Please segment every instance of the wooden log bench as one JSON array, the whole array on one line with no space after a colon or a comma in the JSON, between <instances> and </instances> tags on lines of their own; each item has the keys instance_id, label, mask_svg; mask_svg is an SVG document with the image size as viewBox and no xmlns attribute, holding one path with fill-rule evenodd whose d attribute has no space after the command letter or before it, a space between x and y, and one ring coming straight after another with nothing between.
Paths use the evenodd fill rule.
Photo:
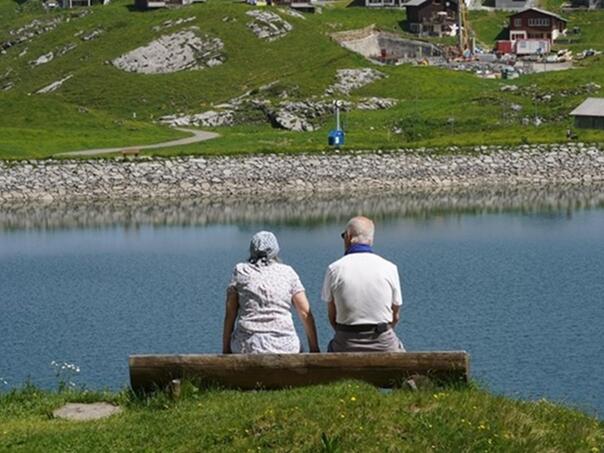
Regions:
<instances>
[{"instance_id":1,"label":"wooden log bench","mask_svg":"<svg viewBox=\"0 0 604 453\"><path fill-rule=\"evenodd\" d=\"M445 352L364 353L328 353L223 355L134 355L129 357L131 388L136 392L148 392L166 388L174 380L188 379L202 384L241 389L276 389L329 383L344 379L362 380L379 387L388 388L398 387L408 379L418 375L441 381L466 383L469 376L469 355L464 351Z\"/></svg>"},{"instance_id":2,"label":"wooden log bench","mask_svg":"<svg viewBox=\"0 0 604 453\"><path fill-rule=\"evenodd\" d=\"M140 149L136 148L126 148L121 151L122 156L125 157L131 156L132 157L138 157L140 153Z\"/></svg>"}]
</instances>

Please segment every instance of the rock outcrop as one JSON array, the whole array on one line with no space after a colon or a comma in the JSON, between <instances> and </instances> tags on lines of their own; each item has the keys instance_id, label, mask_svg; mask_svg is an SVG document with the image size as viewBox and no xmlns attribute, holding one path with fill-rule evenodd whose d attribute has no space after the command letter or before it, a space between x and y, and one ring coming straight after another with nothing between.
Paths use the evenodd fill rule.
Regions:
<instances>
[{"instance_id":1,"label":"rock outcrop","mask_svg":"<svg viewBox=\"0 0 604 453\"><path fill-rule=\"evenodd\" d=\"M360 110L380 110L392 108L398 104L398 100L390 98L368 97L370 98L364 98L356 104L356 108Z\"/></svg>"},{"instance_id":2,"label":"rock outcrop","mask_svg":"<svg viewBox=\"0 0 604 453\"><path fill-rule=\"evenodd\" d=\"M73 19L78 19L86 16L92 13L92 10L88 9L84 9L79 11L70 13L68 16L57 16L47 19L36 19L21 27L14 29L8 31L10 38L0 43L0 55L6 53L7 50L15 46L26 43L38 36L45 34L54 30L61 24L64 22L69 22Z\"/></svg>"},{"instance_id":3,"label":"rock outcrop","mask_svg":"<svg viewBox=\"0 0 604 453\"><path fill-rule=\"evenodd\" d=\"M245 13L255 19L247 24L257 37L269 41L273 41L283 37L293 30L293 26L278 15L270 11L253 10Z\"/></svg>"},{"instance_id":4,"label":"rock outcrop","mask_svg":"<svg viewBox=\"0 0 604 453\"><path fill-rule=\"evenodd\" d=\"M65 82L73 77L73 75L71 74L65 77L46 86L36 91L36 94L45 94L53 92L59 89Z\"/></svg>"},{"instance_id":5,"label":"rock outcrop","mask_svg":"<svg viewBox=\"0 0 604 453\"><path fill-rule=\"evenodd\" d=\"M54 58L54 54L52 51L42 55L36 59L29 62L30 66L34 67L45 64L53 60Z\"/></svg>"},{"instance_id":6,"label":"rock outcrop","mask_svg":"<svg viewBox=\"0 0 604 453\"><path fill-rule=\"evenodd\" d=\"M180 71L201 69L222 64L226 60L223 51L224 43L218 38L207 35L199 36L197 27L191 27L175 33L163 36L145 46L136 49L113 60L112 64L123 71L147 74L158 74L171 73Z\"/></svg>"},{"instance_id":7,"label":"rock outcrop","mask_svg":"<svg viewBox=\"0 0 604 453\"><path fill-rule=\"evenodd\" d=\"M349 94L354 90L358 89L386 77L384 73L371 68L361 68L359 69L341 69L337 71L336 76L337 82L326 89L326 94L330 95L336 93Z\"/></svg>"},{"instance_id":8,"label":"rock outcrop","mask_svg":"<svg viewBox=\"0 0 604 453\"><path fill-rule=\"evenodd\" d=\"M198 18L195 16L189 16L191 17L177 19L175 20L169 19L163 22L159 25L154 26L152 29L153 31L158 32L162 30L170 28L195 21Z\"/></svg>"},{"instance_id":9,"label":"rock outcrop","mask_svg":"<svg viewBox=\"0 0 604 453\"><path fill-rule=\"evenodd\" d=\"M326 119L335 112L333 100L324 98L310 98L297 101L282 101L277 104L265 99L235 99L219 106L222 110L212 110L201 113L189 115L170 115L159 118L160 122L178 127L189 126L213 127L230 126L236 124L245 123L251 110L255 110L265 116L266 120L276 127L298 132L319 130ZM398 101L394 99L374 97L370 98L363 98L357 103L340 99L340 107L342 111L349 111L354 109L367 110L387 109L396 105Z\"/></svg>"},{"instance_id":10,"label":"rock outcrop","mask_svg":"<svg viewBox=\"0 0 604 453\"><path fill-rule=\"evenodd\" d=\"M162 117L159 119L162 123L177 127L187 126L208 127L215 127L230 126L235 124L235 112L231 110L219 111L210 110L202 113L190 115L171 115Z\"/></svg>"}]
</instances>

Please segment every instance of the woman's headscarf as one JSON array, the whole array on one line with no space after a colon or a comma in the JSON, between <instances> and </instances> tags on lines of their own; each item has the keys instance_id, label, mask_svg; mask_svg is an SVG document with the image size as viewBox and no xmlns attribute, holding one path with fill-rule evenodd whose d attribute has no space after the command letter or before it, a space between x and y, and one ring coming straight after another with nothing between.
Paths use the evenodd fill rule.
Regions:
<instances>
[{"instance_id":1,"label":"woman's headscarf","mask_svg":"<svg viewBox=\"0 0 604 453\"><path fill-rule=\"evenodd\" d=\"M267 265L277 257L280 249L277 239L272 232L264 231L260 231L253 236L250 243L250 257L249 262L253 264L261 263L262 264Z\"/></svg>"}]
</instances>

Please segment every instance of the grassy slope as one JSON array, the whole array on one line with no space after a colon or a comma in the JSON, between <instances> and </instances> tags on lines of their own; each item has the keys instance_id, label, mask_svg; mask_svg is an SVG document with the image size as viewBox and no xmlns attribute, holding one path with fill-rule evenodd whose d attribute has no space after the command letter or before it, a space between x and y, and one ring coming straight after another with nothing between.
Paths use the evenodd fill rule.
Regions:
<instances>
[{"instance_id":1,"label":"grassy slope","mask_svg":"<svg viewBox=\"0 0 604 453\"><path fill-rule=\"evenodd\" d=\"M7 93L0 92L0 157L45 156L56 152L95 146L121 146L154 142L183 135L151 123L158 116L179 112L200 112L251 89L277 80L299 99L320 94L332 82L337 69L371 66L366 60L341 48L327 37L328 32L358 28L374 23L387 30L400 32L405 12L345 7L345 1L305 20L287 17L296 29L287 36L273 43L259 41L246 27L248 7L228 0L215 0L181 9L138 12L129 10L130 0L116 0L110 6L93 8L93 14L64 23L51 32L10 50L0 58L0 76L10 67L18 87ZM405 66L378 68L388 74L388 78L357 91L351 96L390 96L401 100L392 110L376 112L352 112L346 116L349 146L356 148L392 148L403 146L561 141L569 124L566 114L583 99L583 95L558 98L550 104L536 106L519 94L500 93L501 81L479 79L471 74L432 68ZM198 18L192 23L203 31L220 37L225 43L228 63L211 69L152 76L123 73L105 62L178 27L158 33L151 28L168 19L186 18L193 15ZM327 125L316 133L293 133L276 130L264 124L219 129L223 137L211 142L160 151L164 154L183 153L228 153L270 151L316 151L325 149ZM520 85L537 84L545 90L554 92L592 81L604 80L604 59L592 59L580 70L526 77L516 82ZM579 43L572 45L575 49L604 46L603 26L604 12L572 14L571 25L579 24L584 31ZM0 0L0 40L8 36L8 30L27 23L33 18L69 14L64 11L44 13L33 11L17 12L17 4L10 0ZM474 13L472 17L479 41L492 44L504 14ZM525 115L539 114L549 120L548 125L540 128L521 126L519 118L509 119L506 113L511 102L523 105ZM69 43L78 43L76 50L32 70L27 61ZM59 91L47 95L26 95L66 75L75 74ZM85 43L73 35L81 30L89 31L101 27L105 32L99 39ZM581 132L581 140L604 140L602 132ZM391 133L394 126L402 127L404 134ZM17 56L25 48L29 49L26 57ZM226 16L237 20L224 22Z\"/></svg>"},{"instance_id":2,"label":"grassy slope","mask_svg":"<svg viewBox=\"0 0 604 453\"><path fill-rule=\"evenodd\" d=\"M420 452L425 451L510 451L519 452L564 451L597 453L604 442L604 424L579 412L546 402L518 402L472 388L413 392L397 391L386 395L367 385L353 382L312 388L269 392L201 391L188 387L183 398L175 403L162 395L149 400L135 400L126 394L50 393L30 389L0 396L0 450L31 452L40 451L277 451L398 451ZM117 403L125 407L125 413L103 421L78 423L55 420L48 414L67 401L89 402L99 399Z\"/></svg>"}]
</instances>

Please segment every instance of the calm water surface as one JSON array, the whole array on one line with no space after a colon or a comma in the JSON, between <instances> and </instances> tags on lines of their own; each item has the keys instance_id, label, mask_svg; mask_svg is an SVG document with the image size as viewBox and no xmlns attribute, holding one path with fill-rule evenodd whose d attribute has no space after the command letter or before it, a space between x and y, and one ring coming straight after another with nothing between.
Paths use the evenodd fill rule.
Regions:
<instances>
[{"instance_id":1,"label":"calm water surface","mask_svg":"<svg viewBox=\"0 0 604 453\"><path fill-rule=\"evenodd\" d=\"M55 387L57 382L49 363L54 360L75 363L82 369L76 381L92 388L119 388L128 384L127 355L134 353L214 353L220 351L224 293L233 265L245 257L250 236L259 229L273 229L281 242L282 258L299 272L315 311L321 342L324 349L331 333L319 294L325 266L340 256L342 221L324 220L306 222L299 220L288 222L245 222L184 227L143 225L133 229L122 226L0 231L0 377L9 382L5 388L22 384L28 379L44 387ZM392 215L378 224L376 251L399 265L403 285L404 301L402 321L396 330L409 350L466 349L471 355L472 375L493 391L521 398L544 398L565 402L602 416L604 409L604 208L558 212L451 213L418 217Z\"/></svg>"}]
</instances>

